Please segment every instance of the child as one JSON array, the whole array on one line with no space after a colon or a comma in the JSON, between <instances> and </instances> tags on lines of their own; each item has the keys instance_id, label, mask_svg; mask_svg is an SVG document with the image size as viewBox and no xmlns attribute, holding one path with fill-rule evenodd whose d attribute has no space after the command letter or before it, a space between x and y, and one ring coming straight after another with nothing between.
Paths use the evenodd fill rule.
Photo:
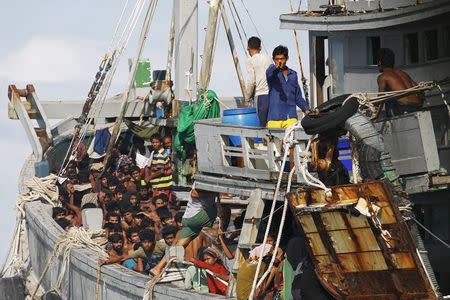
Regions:
<instances>
[{"instance_id":1,"label":"child","mask_svg":"<svg viewBox=\"0 0 450 300\"><path fill-rule=\"evenodd\" d=\"M223 264L217 251L210 247L209 247L203 251L203 261L194 258L190 260L192 261L196 267L202 268L207 270L207 280L209 292L215 294L226 295L227 287L228 287L227 283L229 279L229 273Z\"/></svg>"},{"instance_id":2,"label":"child","mask_svg":"<svg viewBox=\"0 0 450 300\"><path fill-rule=\"evenodd\" d=\"M163 192L169 197L169 204L171 201L171 189L173 184L172 179L172 164L170 156L165 150L162 145L162 139L160 135L156 134L151 137L152 148L153 146L152 159L149 166L145 169L145 181L150 184L153 191L153 197Z\"/></svg>"},{"instance_id":3,"label":"child","mask_svg":"<svg viewBox=\"0 0 450 300\"><path fill-rule=\"evenodd\" d=\"M209 291L207 280L207 275L205 269L198 268L194 266L189 266L186 271L185 277L185 281L184 283L185 289L193 289L200 293L208 293ZM197 259L203 261L204 258L203 253L206 248L200 248L197 253Z\"/></svg>"}]
</instances>

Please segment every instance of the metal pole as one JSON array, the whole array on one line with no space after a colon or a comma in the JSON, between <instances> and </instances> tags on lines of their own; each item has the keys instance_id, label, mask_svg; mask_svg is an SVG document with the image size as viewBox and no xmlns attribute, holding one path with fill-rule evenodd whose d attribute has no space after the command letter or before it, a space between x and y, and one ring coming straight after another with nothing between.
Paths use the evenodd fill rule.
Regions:
<instances>
[{"instance_id":1,"label":"metal pole","mask_svg":"<svg viewBox=\"0 0 450 300\"><path fill-rule=\"evenodd\" d=\"M122 102L119 113L115 122L104 160L104 168L103 172L105 172L108 166L109 160L111 155L111 151L115 143L119 133L124 114L126 110L130 94L133 87L137 66L141 57L142 52L147 38L150 25L152 19L157 5L157 0L151 0L149 4L142 28L135 57L136 58L132 65L129 76L128 81L127 89L122 95Z\"/></svg>"},{"instance_id":2,"label":"metal pole","mask_svg":"<svg viewBox=\"0 0 450 300\"><path fill-rule=\"evenodd\" d=\"M173 58L174 43L175 37L175 3L173 3L172 17L171 21L169 37L168 57L167 60L166 73L165 80L170 81L171 79L171 70Z\"/></svg>"},{"instance_id":3,"label":"metal pole","mask_svg":"<svg viewBox=\"0 0 450 300\"><path fill-rule=\"evenodd\" d=\"M295 30L293 30L296 47L297 52L298 56L299 63L301 75L301 79L304 92L304 96L307 103L309 103L309 94L307 82L306 78L304 74L302 61L301 57L299 44L298 39L297 31ZM292 2L293 1L289 0L290 9L292 13L294 12L293 9Z\"/></svg>"},{"instance_id":4,"label":"metal pole","mask_svg":"<svg viewBox=\"0 0 450 300\"><path fill-rule=\"evenodd\" d=\"M219 7L219 3L221 3L221 0L211 0L209 6L210 4L209 12L207 28L204 46L202 62L200 74L199 85L200 90L205 90L208 88L211 76L212 69L215 44L215 40L217 32L217 27Z\"/></svg>"},{"instance_id":5,"label":"metal pole","mask_svg":"<svg viewBox=\"0 0 450 300\"><path fill-rule=\"evenodd\" d=\"M228 40L231 52L232 52L233 60L235 67L235 68L239 82L242 94L244 98L244 102L248 107L248 100L246 97L246 89L244 80L237 53L228 21L223 3L221 1L219 4L222 18L225 30Z\"/></svg>"}]
</instances>

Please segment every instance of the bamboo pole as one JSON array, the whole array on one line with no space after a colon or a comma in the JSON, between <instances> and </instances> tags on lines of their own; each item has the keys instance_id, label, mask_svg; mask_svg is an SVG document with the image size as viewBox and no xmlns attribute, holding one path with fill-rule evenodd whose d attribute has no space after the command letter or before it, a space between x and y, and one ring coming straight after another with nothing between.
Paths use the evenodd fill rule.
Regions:
<instances>
[{"instance_id":1,"label":"bamboo pole","mask_svg":"<svg viewBox=\"0 0 450 300\"><path fill-rule=\"evenodd\" d=\"M135 57L136 58L132 65L130 72L126 91L122 95L122 102L119 113L117 117L116 121L113 127L113 131L110 138L105 157L103 162L104 166L103 172L105 172L108 166L109 160L111 155L111 151L117 139L118 135L120 131L120 127L128 104L128 100L133 86L138 63L141 57L145 43L147 38L150 25L152 19L157 5L157 0L151 0L148 7L143 24L141 32Z\"/></svg>"},{"instance_id":2,"label":"bamboo pole","mask_svg":"<svg viewBox=\"0 0 450 300\"><path fill-rule=\"evenodd\" d=\"M239 82L242 94L244 98L245 105L248 106L248 100L246 97L246 89L244 80L242 72L240 65L238 56L232 35L226 14L224 5L220 0L219 3L222 18L225 30L227 36L235 67L235 68Z\"/></svg>"}]
</instances>

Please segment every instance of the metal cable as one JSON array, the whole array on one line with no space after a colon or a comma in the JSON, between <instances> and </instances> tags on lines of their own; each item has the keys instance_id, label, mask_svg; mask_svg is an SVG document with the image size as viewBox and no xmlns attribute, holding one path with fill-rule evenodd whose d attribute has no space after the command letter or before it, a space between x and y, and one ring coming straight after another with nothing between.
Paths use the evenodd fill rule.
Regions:
<instances>
[{"instance_id":1,"label":"metal cable","mask_svg":"<svg viewBox=\"0 0 450 300\"><path fill-rule=\"evenodd\" d=\"M248 56L248 54L246 50L245 43L242 36L239 26L236 20L235 13L237 13L238 12L233 12L233 10L232 6L230 2L230 0L227 0L228 4L231 14L234 24L240 40L241 45L246 56Z\"/></svg>"},{"instance_id":2,"label":"metal cable","mask_svg":"<svg viewBox=\"0 0 450 300\"><path fill-rule=\"evenodd\" d=\"M267 50L263 41L261 38L261 35L247 7L244 1L245 0L241 0L241 2L252 24L257 35L261 40L261 44L263 49L266 54L268 54Z\"/></svg>"},{"instance_id":3,"label":"metal cable","mask_svg":"<svg viewBox=\"0 0 450 300\"><path fill-rule=\"evenodd\" d=\"M439 237L432 232L432 231L427 228L422 224L415 218L410 218L418 225L433 237L445 246L450 249L450 244L449 244L444 241Z\"/></svg>"}]
</instances>

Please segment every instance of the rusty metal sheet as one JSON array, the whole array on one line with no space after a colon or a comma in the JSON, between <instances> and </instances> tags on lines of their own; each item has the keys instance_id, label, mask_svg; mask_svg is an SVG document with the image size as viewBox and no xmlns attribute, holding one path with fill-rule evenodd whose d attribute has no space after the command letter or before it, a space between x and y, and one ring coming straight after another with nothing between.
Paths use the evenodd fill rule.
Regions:
<instances>
[{"instance_id":1,"label":"rusty metal sheet","mask_svg":"<svg viewBox=\"0 0 450 300\"><path fill-rule=\"evenodd\" d=\"M323 286L337 299L437 299L424 270L417 255L416 250L408 225L404 222L398 209L393 202L393 195L388 183L383 181L370 182L332 187L332 198L328 200L322 190L300 190L287 194L291 209L296 216L297 221L303 229L309 242L308 247L319 279ZM367 203L368 215L361 214L357 215L349 213L359 200ZM380 208L378 215L374 213L374 208ZM376 218L381 223L381 227L375 222ZM389 232L390 236L380 232Z\"/></svg>"},{"instance_id":2,"label":"rusty metal sheet","mask_svg":"<svg viewBox=\"0 0 450 300\"><path fill-rule=\"evenodd\" d=\"M340 254L338 255L339 261L343 268L344 273L345 272L373 271L382 270L388 270L388 267L384 259L382 254L378 251L374 252L366 252L356 253Z\"/></svg>"}]
</instances>

